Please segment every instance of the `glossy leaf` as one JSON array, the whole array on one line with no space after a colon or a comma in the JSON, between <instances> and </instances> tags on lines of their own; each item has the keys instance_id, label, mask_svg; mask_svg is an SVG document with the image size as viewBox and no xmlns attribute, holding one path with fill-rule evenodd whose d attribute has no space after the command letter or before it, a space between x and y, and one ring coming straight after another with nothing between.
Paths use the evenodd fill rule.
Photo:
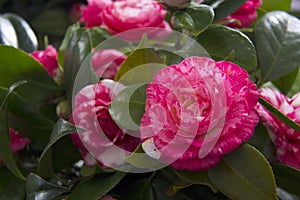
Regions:
<instances>
[{"instance_id":1,"label":"glossy leaf","mask_svg":"<svg viewBox=\"0 0 300 200\"><path fill-rule=\"evenodd\" d=\"M28 175L26 181L26 191L27 195L26 200L48 199L54 199L54 198L66 193L69 192L70 189L69 188L60 186L47 182L37 175L33 173L32 173Z\"/></svg>"},{"instance_id":2,"label":"glossy leaf","mask_svg":"<svg viewBox=\"0 0 300 200\"><path fill-rule=\"evenodd\" d=\"M38 169L38 173L41 177L45 178L49 178L53 176L54 174L52 164L52 160L51 147L61 138L77 131L76 127L68 122L62 119L59 119L53 128L49 141L49 142L46 146L40 158Z\"/></svg>"},{"instance_id":3,"label":"glossy leaf","mask_svg":"<svg viewBox=\"0 0 300 200\"><path fill-rule=\"evenodd\" d=\"M292 0L263 0L262 8L267 11L280 10L286 11L290 11Z\"/></svg>"},{"instance_id":4,"label":"glossy leaf","mask_svg":"<svg viewBox=\"0 0 300 200\"><path fill-rule=\"evenodd\" d=\"M199 184L206 185L211 188L214 192L216 192L218 191L215 187L209 176L207 171L196 171L196 172L181 170L175 170L176 174L182 179L194 184Z\"/></svg>"},{"instance_id":5,"label":"glossy leaf","mask_svg":"<svg viewBox=\"0 0 300 200\"><path fill-rule=\"evenodd\" d=\"M299 184L300 180L300 171L294 168L278 163L272 163L272 167L275 175L277 186L291 193L296 195L300 198Z\"/></svg>"},{"instance_id":6,"label":"glossy leaf","mask_svg":"<svg viewBox=\"0 0 300 200\"><path fill-rule=\"evenodd\" d=\"M109 112L113 120L122 128L129 130L139 130L139 127L140 121L145 111L146 91L147 84L145 84L141 83L141 84L130 85L120 92L114 99L111 104L109 108Z\"/></svg>"},{"instance_id":7,"label":"glossy leaf","mask_svg":"<svg viewBox=\"0 0 300 200\"><path fill-rule=\"evenodd\" d=\"M257 49L260 69L261 69L262 83L274 80L286 75L296 70L300 65L300 49L298 48L300 44L300 21L295 17L284 12L280 11L273 11L263 16L258 22L255 28L255 41Z\"/></svg>"},{"instance_id":8,"label":"glossy leaf","mask_svg":"<svg viewBox=\"0 0 300 200\"><path fill-rule=\"evenodd\" d=\"M248 0L220 0L213 3L212 6L214 9L215 14L215 18L214 21L218 21L221 20L234 12Z\"/></svg>"},{"instance_id":9,"label":"glossy leaf","mask_svg":"<svg viewBox=\"0 0 300 200\"><path fill-rule=\"evenodd\" d=\"M269 111L275 116L279 119L284 123L290 127L298 131L300 131L300 124L294 121L287 117L287 116L277 109L271 104L262 98L260 98L259 100L259 104L260 103Z\"/></svg>"},{"instance_id":10,"label":"glossy leaf","mask_svg":"<svg viewBox=\"0 0 300 200\"><path fill-rule=\"evenodd\" d=\"M9 20L1 16L0 17L0 43L6 45L12 46L16 48L18 47L18 43L17 36L15 30L13 26Z\"/></svg>"},{"instance_id":11,"label":"glossy leaf","mask_svg":"<svg viewBox=\"0 0 300 200\"><path fill-rule=\"evenodd\" d=\"M25 185L25 181L23 181L12 175L5 167L1 167L0 170L0 178L1 176L0 183L0 199L5 200L16 200L25 199L25 189L26 191Z\"/></svg>"},{"instance_id":12,"label":"glossy leaf","mask_svg":"<svg viewBox=\"0 0 300 200\"><path fill-rule=\"evenodd\" d=\"M119 81L121 78L123 76L131 70L137 67L148 64L161 64L161 62L162 62L160 58L154 50L150 48L141 48L132 52L127 58L121 65L115 77L115 81ZM144 75L149 76L149 75L146 71Z\"/></svg>"},{"instance_id":13,"label":"glossy leaf","mask_svg":"<svg viewBox=\"0 0 300 200\"><path fill-rule=\"evenodd\" d=\"M12 83L22 80L26 80L28 83L17 93L21 96L27 100L33 103L39 103L46 100L49 100L61 93L60 89L41 64L34 59L26 53L18 49L12 47L0 45L0 86L8 88Z\"/></svg>"},{"instance_id":14,"label":"glossy leaf","mask_svg":"<svg viewBox=\"0 0 300 200\"><path fill-rule=\"evenodd\" d=\"M91 53L91 49L92 49L89 32L85 29L79 29L76 31L74 31L72 35L67 48L65 52L64 69L64 79L67 97L70 105L71 105L74 86L75 80L79 70L82 64L85 60L89 53Z\"/></svg>"},{"instance_id":15,"label":"glossy leaf","mask_svg":"<svg viewBox=\"0 0 300 200\"><path fill-rule=\"evenodd\" d=\"M90 32L92 44L93 47L96 47L98 45L103 41L111 37L113 36L106 30L106 29L98 27L94 27L96 28L92 28L89 30Z\"/></svg>"},{"instance_id":16,"label":"glossy leaf","mask_svg":"<svg viewBox=\"0 0 300 200\"><path fill-rule=\"evenodd\" d=\"M299 67L297 70L290 73L271 82L279 89L279 90L285 94L287 94L291 89L296 80L299 70Z\"/></svg>"},{"instance_id":17,"label":"glossy leaf","mask_svg":"<svg viewBox=\"0 0 300 200\"><path fill-rule=\"evenodd\" d=\"M28 53L32 52L36 50L37 50L38 44L37 38L35 34L29 25L24 19L17 15L12 13L8 13L3 15L3 17L4 17L10 21L14 28L16 32L18 44L18 48L22 49L23 50Z\"/></svg>"},{"instance_id":18,"label":"glossy leaf","mask_svg":"<svg viewBox=\"0 0 300 200\"><path fill-rule=\"evenodd\" d=\"M10 87L6 96L1 104L0 109L0 153L1 157L5 164L12 174L21 179L25 180L25 178L18 167L14 159L13 154L11 147L10 136L9 127L7 117L7 106L9 99L10 96L16 88L26 83L26 81L20 81L15 83Z\"/></svg>"},{"instance_id":19,"label":"glossy leaf","mask_svg":"<svg viewBox=\"0 0 300 200\"><path fill-rule=\"evenodd\" d=\"M176 29L180 29L178 30L184 29L192 32L194 34L193 35L197 36L212 24L214 17L214 13L211 7L210 6L202 5L198 5L196 6L192 6L184 10L175 12L172 16L172 26Z\"/></svg>"},{"instance_id":20,"label":"glossy leaf","mask_svg":"<svg viewBox=\"0 0 300 200\"><path fill-rule=\"evenodd\" d=\"M286 95L289 97L291 97L295 94L299 92L300 92L300 70L298 70L298 73L296 78L292 86L291 87L291 88L288 94Z\"/></svg>"},{"instance_id":21,"label":"glossy leaf","mask_svg":"<svg viewBox=\"0 0 300 200\"><path fill-rule=\"evenodd\" d=\"M246 69L246 70L250 72L254 71L257 67L257 61L255 48L253 44L249 38L241 32L224 26L212 25L210 27L197 37L197 40L204 48L210 55L213 58L217 60L226 60L231 61Z\"/></svg>"},{"instance_id":22,"label":"glossy leaf","mask_svg":"<svg viewBox=\"0 0 300 200\"><path fill-rule=\"evenodd\" d=\"M103 174L93 177L92 179L80 182L74 189L70 195L68 199L71 200L97 200L99 199L106 194L113 188L123 179L126 174L127 173L123 172L119 171L120 172Z\"/></svg>"},{"instance_id":23,"label":"glossy leaf","mask_svg":"<svg viewBox=\"0 0 300 200\"><path fill-rule=\"evenodd\" d=\"M229 154L226 155L220 163L216 166L208 170L208 174L215 186L220 191L228 197L232 199L237 199L250 200L254 199L259 200L272 200L277 199L275 182L271 167L265 158L256 149L249 145L245 144Z\"/></svg>"}]
</instances>

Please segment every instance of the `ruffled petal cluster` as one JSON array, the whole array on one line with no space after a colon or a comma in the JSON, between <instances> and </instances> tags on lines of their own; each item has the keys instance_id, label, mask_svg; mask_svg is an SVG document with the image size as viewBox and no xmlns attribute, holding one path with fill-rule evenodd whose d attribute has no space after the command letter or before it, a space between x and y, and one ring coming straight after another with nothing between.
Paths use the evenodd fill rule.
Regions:
<instances>
[{"instance_id":1,"label":"ruffled petal cluster","mask_svg":"<svg viewBox=\"0 0 300 200\"><path fill-rule=\"evenodd\" d=\"M256 89L256 85L249 80L247 71L235 64L227 61L216 62L212 59L201 57L189 57L179 64L170 66L163 69L156 74L153 80L148 86L146 92L147 96L145 113L142 118L141 123L141 136L143 140L143 148L147 154L163 162L171 164L175 168L181 170L189 170L194 171L207 169L212 167L220 161L224 155L232 151L252 136L255 127L259 120L259 118L254 108L258 100L258 93Z\"/></svg>"}]
</instances>

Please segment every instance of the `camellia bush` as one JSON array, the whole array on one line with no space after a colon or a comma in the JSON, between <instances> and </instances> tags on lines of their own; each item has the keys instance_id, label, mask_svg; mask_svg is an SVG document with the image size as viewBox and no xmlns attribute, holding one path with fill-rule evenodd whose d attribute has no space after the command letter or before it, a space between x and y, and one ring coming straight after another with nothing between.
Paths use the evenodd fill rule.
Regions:
<instances>
[{"instance_id":1,"label":"camellia bush","mask_svg":"<svg viewBox=\"0 0 300 200\"><path fill-rule=\"evenodd\" d=\"M18 13L4 12L0 16L0 199L54 200L189 200L194 199L223 200L227 199L240 200L300 200L300 24L297 11L298 1L284 0L194 0L88 0L87 2L71 1L66 4L71 8L70 15L74 22L66 31L59 45L44 37L44 41L31 27L30 21L23 19ZM53 34L51 19L55 25L58 16L54 14L44 26Z\"/></svg>"}]
</instances>

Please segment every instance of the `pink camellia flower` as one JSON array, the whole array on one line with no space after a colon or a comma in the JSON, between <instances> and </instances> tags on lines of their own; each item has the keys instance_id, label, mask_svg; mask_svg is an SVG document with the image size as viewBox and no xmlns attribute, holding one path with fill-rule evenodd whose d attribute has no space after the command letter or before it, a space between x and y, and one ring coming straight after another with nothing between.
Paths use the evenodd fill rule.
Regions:
<instances>
[{"instance_id":1,"label":"pink camellia flower","mask_svg":"<svg viewBox=\"0 0 300 200\"><path fill-rule=\"evenodd\" d=\"M109 113L108 107L114 98L125 86L111 80L105 79L94 85L85 86L75 97L74 102L74 109L72 115L72 120L75 125L87 131L81 132L72 135L74 141L81 151L84 159L88 165L94 165L96 160L97 160L100 165L104 167L112 167L122 165L124 162L123 158L129 155L136 148L140 141L140 139L129 135L122 131L112 119Z\"/></svg>"},{"instance_id":2,"label":"pink camellia flower","mask_svg":"<svg viewBox=\"0 0 300 200\"><path fill-rule=\"evenodd\" d=\"M227 24L227 26L235 28L246 28L250 26L256 19L257 17L257 13L256 9L260 7L262 4L262 0L249 0L243 4L239 9L232 14L226 17L224 20L237 20L241 23L239 24L236 22L231 23Z\"/></svg>"},{"instance_id":3,"label":"pink camellia flower","mask_svg":"<svg viewBox=\"0 0 300 200\"><path fill-rule=\"evenodd\" d=\"M80 21L85 23L86 27L90 28L95 27L102 25L102 13L106 6L110 5L113 2L110 0L88 0L88 5L84 7L81 9L81 13L82 17L81 17Z\"/></svg>"},{"instance_id":4,"label":"pink camellia flower","mask_svg":"<svg viewBox=\"0 0 300 200\"><path fill-rule=\"evenodd\" d=\"M121 64L126 60L127 56L122 53L122 52L112 49L107 49L103 50L99 50L93 55L92 60L92 66L96 74L100 77L106 79L113 79L115 76Z\"/></svg>"},{"instance_id":5,"label":"pink camellia flower","mask_svg":"<svg viewBox=\"0 0 300 200\"><path fill-rule=\"evenodd\" d=\"M58 54L55 48L51 45L50 45L44 50L35 51L29 54L34 58L39 62L40 62L52 77L53 77L56 75L58 67L59 67L58 62Z\"/></svg>"},{"instance_id":6,"label":"pink camellia flower","mask_svg":"<svg viewBox=\"0 0 300 200\"><path fill-rule=\"evenodd\" d=\"M11 144L12 152L15 153L16 153L20 151L25 148L25 147L30 141L29 139L21 135L13 129L11 128L9 129L10 133ZM3 162L0 156L0 165Z\"/></svg>"},{"instance_id":7,"label":"pink camellia flower","mask_svg":"<svg viewBox=\"0 0 300 200\"><path fill-rule=\"evenodd\" d=\"M173 65L165 68L158 72L148 86L146 91L147 97L145 111L141 121L141 137L143 141L142 146L144 150L148 155L161 161L170 164L177 169L194 171L207 169L212 167L220 161L224 155L232 151L252 136L255 126L258 122L259 118L254 108L258 100L258 93L256 89L256 85L249 80L247 71L233 63L225 61L216 62L212 59L201 57L189 57L177 65Z\"/></svg>"},{"instance_id":8,"label":"pink camellia flower","mask_svg":"<svg viewBox=\"0 0 300 200\"><path fill-rule=\"evenodd\" d=\"M129 0L125 1L116 1L106 7L102 14L104 24L111 33L114 34L122 33L122 32L130 30L135 30L127 34L125 33L118 35L122 38L129 40L135 40L140 39L143 34L147 33L149 37L156 39L164 39L168 37L172 31L168 23L164 20L166 13L162 6L158 1L152 0Z\"/></svg>"},{"instance_id":9,"label":"pink camellia flower","mask_svg":"<svg viewBox=\"0 0 300 200\"><path fill-rule=\"evenodd\" d=\"M276 151L276 155L279 161L290 166L300 169L300 132L296 131L285 124L274 116L265 108L261 104L257 104L256 109L260 116L262 122L266 127L269 133L270 138L274 144ZM289 118L295 122L300 123L300 93L298 93L290 99L276 90L268 88L262 88L260 91L260 96L275 107Z\"/></svg>"}]
</instances>

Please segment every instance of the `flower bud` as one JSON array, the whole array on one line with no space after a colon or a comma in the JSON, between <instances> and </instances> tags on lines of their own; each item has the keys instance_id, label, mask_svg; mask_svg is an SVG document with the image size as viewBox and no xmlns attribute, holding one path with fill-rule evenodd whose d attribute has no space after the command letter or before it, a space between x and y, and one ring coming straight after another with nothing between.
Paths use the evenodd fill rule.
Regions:
<instances>
[{"instance_id":1,"label":"flower bud","mask_svg":"<svg viewBox=\"0 0 300 200\"><path fill-rule=\"evenodd\" d=\"M191 1L192 0L162 0L162 2L166 5L170 7L182 9L188 7L190 5Z\"/></svg>"}]
</instances>

